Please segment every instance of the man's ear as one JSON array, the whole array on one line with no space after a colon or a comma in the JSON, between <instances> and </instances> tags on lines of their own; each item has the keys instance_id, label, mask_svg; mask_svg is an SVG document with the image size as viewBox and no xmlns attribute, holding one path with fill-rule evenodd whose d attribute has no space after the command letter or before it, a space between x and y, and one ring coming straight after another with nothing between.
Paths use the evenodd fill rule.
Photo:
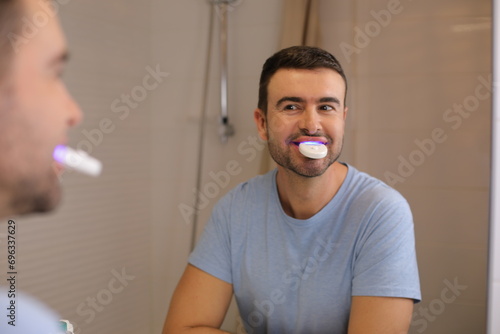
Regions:
<instances>
[{"instance_id":1,"label":"man's ear","mask_svg":"<svg viewBox=\"0 0 500 334\"><path fill-rule=\"evenodd\" d=\"M259 135L261 139L267 141L268 139L267 122L267 118L265 114L261 109L258 108L254 110L254 120L256 124Z\"/></svg>"},{"instance_id":2,"label":"man's ear","mask_svg":"<svg viewBox=\"0 0 500 334\"><path fill-rule=\"evenodd\" d=\"M343 116L344 122L346 120L348 109L348 107L345 107L344 109Z\"/></svg>"}]
</instances>

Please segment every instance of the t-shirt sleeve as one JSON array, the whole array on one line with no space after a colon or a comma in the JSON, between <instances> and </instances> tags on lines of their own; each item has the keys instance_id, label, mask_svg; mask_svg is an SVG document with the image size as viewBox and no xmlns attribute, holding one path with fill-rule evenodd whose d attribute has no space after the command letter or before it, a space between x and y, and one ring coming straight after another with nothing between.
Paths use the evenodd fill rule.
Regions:
<instances>
[{"instance_id":1,"label":"t-shirt sleeve","mask_svg":"<svg viewBox=\"0 0 500 334\"><path fill-rule=\"evenodd\" d=\"M201 237L189 258L189 263L213 276L218 278L228 283L232 284L231 262L230 244L228 219L227 217L228 213L223 209L229 206L229 197L227 194L214 208L211 216L205 227Z\"/></svg>"},{"instance_id":2,"label":"t-shirt sleeve","mask_svg":"<svg viewBox=\"0 0 500 334\"><path fill-rule=\"evenodd\" d=\"M353 281L352 296L376 296L410 298L417 302L421 300L420 288L415 246L413 219L408 203L403 199L389 204L379 204L373 213L358 243L356 249L353 272Z\"/></svg>"}]
</instances>

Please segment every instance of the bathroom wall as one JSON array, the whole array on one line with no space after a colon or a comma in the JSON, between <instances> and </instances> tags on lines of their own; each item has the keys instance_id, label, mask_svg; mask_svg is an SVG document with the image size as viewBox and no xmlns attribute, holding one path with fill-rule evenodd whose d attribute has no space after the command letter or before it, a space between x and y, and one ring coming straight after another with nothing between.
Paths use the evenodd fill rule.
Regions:
<instances>
[{"instance_id":1,"label":"bathroom wall","mask_svg":"<svg viewBox=\"0 0 500 334\"><path fill-rule=\"evenodd\" d=\"M346 142L354 165L394 186L407 198L413 210L423 299L415 308L411 333L485 333L487 272L490 163L491 76L491 2L466 0L456 1L439 0L435 1L362 0L346 2L321 1L323 37L324 46L338 56L350 76L350 128Z\"/></svg>"},{"instance_id":2,"label":"bathroom wall","mask_svg":"<svg viewBox=\"0 0 500 334\"><path fill-rule=\"evenodd\" d=\"M208 1L200 0L183 1L153 1L152 12L152 61L160 64L171 75L151 100L152 106L151 134L152 140L152 215L153 233L152 237L153 279L155 290L153 295L154 329L161 328L171 295L187 263L193 226L191 210L194 205L197 168L199 163L198 156L201 114L205 104L203 100L204 79L206 64L210 7ZM279 48L282 1L251 0L238 0L228 8L229 20L229 118L235 129L235 136L223 145L218 135L219 97L219 51L218 36L220 16L215 13L213 48L210 66L209 99L206 104L207 110L206 134L203 143L201 194L207 200L200 202L200 216L196 236L200 234L216 201L235 185L256 175L259 171L261 146L258 142L253 117L257 102L258 81L263 61ZM234 331L237 326L236 311L233 305L223 328Z\"/></svg>"}]
</instances>

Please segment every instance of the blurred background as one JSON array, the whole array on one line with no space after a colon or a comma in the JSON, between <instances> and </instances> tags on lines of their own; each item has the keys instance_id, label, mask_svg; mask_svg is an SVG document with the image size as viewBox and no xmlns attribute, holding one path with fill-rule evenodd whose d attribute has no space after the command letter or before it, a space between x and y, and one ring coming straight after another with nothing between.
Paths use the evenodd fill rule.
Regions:
<instances>
[{"instance_id":1,"label":"blurred background","mask_svg":"<svg viewBox=\"0 0 500 334\"><path fill-rule=\"evenodd\" d=\"M410 333L486 333L491 129L492 3L487 0L317 0L309 7L306 1L235 0L222 11L206 0L127 0L56 1L71 52L71 61L65 76L70 91L82 108L86 119L72 134L70 145L84 149L104 162L103 175L95 179L67 171L62 178L66 196L58 212L42 217L18 218L19 288L36 296L76 324L77 333L160 333L170 298L183 270L191 249L217 200L235 185L269 169L263 145L258 141L252 115L257 103L258 80L263 62L281 47L301 43L320 46L333 53L343 65L349 81L348 102L349 109L344 150L340 159L392 185L409 200L414 216L423 301L416 305ZM219 35L223 14L228 14L228 114L236 133L222 144L220 134L220 62ZM242 333L236 309L233 304L224 324L226 330Z\"/></svg>"}]
</instances>

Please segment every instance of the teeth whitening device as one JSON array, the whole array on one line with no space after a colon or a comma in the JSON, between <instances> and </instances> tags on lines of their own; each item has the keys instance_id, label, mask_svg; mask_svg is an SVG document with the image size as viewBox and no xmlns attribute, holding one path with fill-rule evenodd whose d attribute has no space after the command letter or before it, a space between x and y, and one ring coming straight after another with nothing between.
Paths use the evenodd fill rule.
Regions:
<instances>
[{"instance_id":1,"label":"teeth whitening device","mask_svg":"<svg viewBox=\"0 0 500 334\"><path fill-rule=\"evenodd\" d=\"M299 151L305 156L312 159L319 159L324 158L327 154L327 146L320 142L310 141L306 141L308 142L303 142L299 144Z\"/></svg>"},{"instance_id":2,"label":"teeth whitening device","mask_svg":"<svg viewBox=\"0 0 500 334\"><path fill-rule=\"evenodd\" d=\"M75 150L69 147L62 145L60 145L55 148L53 155L54 159L65 167L69 168L88 175L95 176L95 177L100 175L102 168L102 163L98 160L90 156L85 152L81 150Z\"/></svg>"}]
</instances>

